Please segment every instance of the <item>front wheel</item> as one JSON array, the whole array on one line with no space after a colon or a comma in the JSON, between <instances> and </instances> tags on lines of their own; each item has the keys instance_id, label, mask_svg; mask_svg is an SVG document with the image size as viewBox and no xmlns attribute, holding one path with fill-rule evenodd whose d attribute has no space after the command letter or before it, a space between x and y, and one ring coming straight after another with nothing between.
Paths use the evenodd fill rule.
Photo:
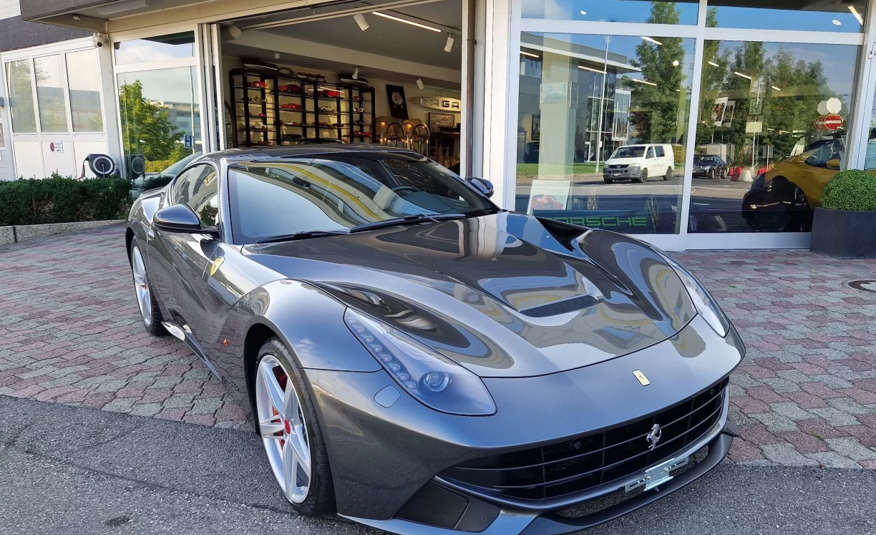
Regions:
<instances>
[{"instance_id":1,"label":"front wheel","mask_svg":"<svg viewBox=\"0 0 876 535\"><path fill-rule=\"evenodd\" d=\"M637 178L633 178L632 181L637 183L641 183L649 181L648 180L648 173L647 169L643 169L641 172L640 176Z\"/></svg>"},{"instance_id":2,"label":"front wheel","mask_svg":"<svg viewBox=\"0 0 876 535\"><path fill-rule=\"evenodd\" d=\"M314 404L304 384L304 379L287 348L278 338L271 338L260 350L255 371L254 412L258 429L274 476L284 495L298 513L305 516L318 516L335 511L335 500L328 458Z\"/></svg>"},{"instance_id":3,"label":"front wheel","mask_svg":"<svg viewBox=\"0 0 876 535\"><path fill-rule=\"evenodd\" d=\"M147 273L145 261L136 238L132 242L130 256L135 292L141 316L141 320L146 331L155 336L161 336L167 333L162 325L163 317L151 287Z\"/></svg>"}]
</instances>

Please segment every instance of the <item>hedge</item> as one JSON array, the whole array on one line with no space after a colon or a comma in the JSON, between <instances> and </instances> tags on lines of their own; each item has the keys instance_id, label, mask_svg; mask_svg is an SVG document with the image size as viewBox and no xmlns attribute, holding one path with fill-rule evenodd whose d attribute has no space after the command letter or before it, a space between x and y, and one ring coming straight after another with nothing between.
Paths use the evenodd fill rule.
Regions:
<instances>
[{"instance_id":1,"label":"hedge","mask_svg":"<svg viewBox=\"0 0 876 535\"><path fill-rule=\"evenodd\" d=\"M0 226L58 223L120 219L125 218L131 204L131 182L125 179L115 178L76 179L53 174L49 179L22 179L6 182L0 181Z\"/></svg>"},{"instance_id":2,"label":"hedge","mask_svg":"<svg viewBox=\"0 0 876 535\"><path fill-rule=\"evenodd\" d=\"M822 196L822 206L827 209L850 211L876 211L876 176L868 172L859 170L848 170L839 173L832 178L824 188Z\"/></svg>"}]
</instances>

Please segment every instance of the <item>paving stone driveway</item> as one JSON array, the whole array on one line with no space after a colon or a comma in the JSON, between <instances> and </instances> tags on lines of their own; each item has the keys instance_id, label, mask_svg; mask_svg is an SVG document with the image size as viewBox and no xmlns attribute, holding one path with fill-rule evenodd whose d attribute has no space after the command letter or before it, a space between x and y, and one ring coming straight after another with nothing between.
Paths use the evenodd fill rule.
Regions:
<instances>
[{"instance_id":1,"label":"paving stone driveway","mask_svg":"<svg viewBox=\"0 0 876 535\"><path fill-rule=\"evenodd\" d=\"M735 441L730 459L747 464L805 465L876 469L876 295L842 285L853 279L876 279L876 261L833 260L803 251L697 252L676 255L710 288L741 333L748 347L748 357L731 378L731 416L740 424L744 439ZM245 425L241 412L226 390L183 345L172 338L153 339L142 330L134 298L121 227L113 226L0 248L0 394L208 425L237 428Z\"/></svg>"}]
</instances>

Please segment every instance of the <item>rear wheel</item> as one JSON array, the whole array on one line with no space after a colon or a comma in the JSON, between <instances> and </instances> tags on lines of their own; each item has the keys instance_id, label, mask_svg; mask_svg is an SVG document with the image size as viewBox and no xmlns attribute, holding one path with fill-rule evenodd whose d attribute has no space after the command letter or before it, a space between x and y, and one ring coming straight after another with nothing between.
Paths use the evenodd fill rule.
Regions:
<instances>
[{"instance_id":1,"label":"rear wheel","mask_svg":"<svg viewBox=\"0 0 876 535\"><path fill-rule=\"evenodd\" d=\"M664 180L665 181L669 181L673 176L673 170L671 167L669 169L668 167L666 173L663 178Z\"/></svg>"},{"instance_id":2,"label":"rear wheel","mask_svg":"<svg viewBox=\"0 0 876 535\"><path fill-rule=\"evenodd\" d=\"M139 246L138 241L134 238L131 245L130 257L136 297L141 316L141 320L147 332L155 336L161 336L167 333L162 325L163 317L149 282L144 258Z\"/></svg>"},{"instance_id":3,"label":"rear wheel","mask_svg":"<svg viewBox=\"0 0 876 535\"><path fill-rule=\"evenodd\" d=\"M268 460L277 482L286 498L298 513L307 516L317 516L333 512L335 508L335 500L328 458L314 404L304 384L304 379L288 350L278 338L271 338L260 350L255 371L254 414Z\"/></svg>"}]
</instances>

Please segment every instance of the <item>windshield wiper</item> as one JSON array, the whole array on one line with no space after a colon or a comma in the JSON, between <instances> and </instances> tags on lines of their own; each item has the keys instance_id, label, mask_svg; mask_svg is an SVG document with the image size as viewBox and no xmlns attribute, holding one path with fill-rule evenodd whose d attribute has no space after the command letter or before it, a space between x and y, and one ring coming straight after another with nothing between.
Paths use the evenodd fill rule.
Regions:
<instances>
[{"instance_id":1,"label":"windshield wiper","mask_svg":"<svg viewBox=\"0 0 876 535\"><path fill-rule=\"evenodd\" d=\"M460 213L452 213L448 214L417 214L386 220L367 223L352 227L349 231L352 233L388 227L412 224L428 221L437 222L442 220L463 219L467 218L467 215Z\"/></svg>"},{"instance_id":2,"label":"windshield wiper","mask_svg":"<svg viewBox=\"0 0 876 535\"><path fill-rule=\"evenodd\" d=\"M344 230L332 231L323 231L315 230L313 231L305 231L283 235L280 235L262 239L257 241L258 244L272 243L286 241L291 241L310 238L319 237L339 235L345 235L349 232Z\"/></svg>"}]
</instances>

